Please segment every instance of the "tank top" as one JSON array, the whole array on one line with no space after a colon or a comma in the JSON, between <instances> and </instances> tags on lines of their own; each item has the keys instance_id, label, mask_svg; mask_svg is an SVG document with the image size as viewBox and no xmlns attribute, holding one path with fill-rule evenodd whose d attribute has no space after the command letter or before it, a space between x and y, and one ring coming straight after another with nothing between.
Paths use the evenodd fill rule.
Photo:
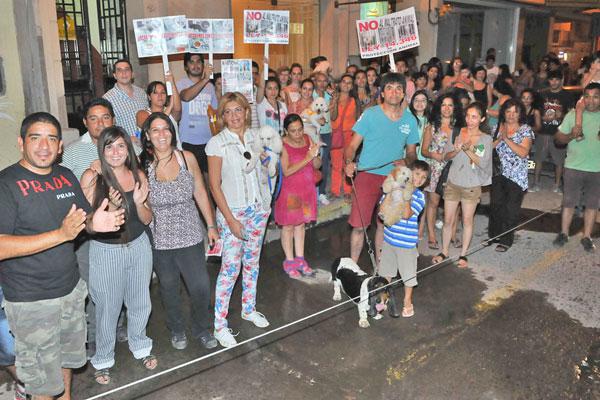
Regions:
<instances>
[{"instance_id":1,"label":"tank top","mask_svg":"<svg viewBox=\"0 0 600 400\"><path fill-rule=\"evenodd\" d=\"M156 171L153 163L148 169L149 191L149 202L152 207L153 219L150 225L153 236L153 247L158 250L175 249L189 247L200 243L203 239L200 216L194 200L194 178L191 172L187 169L183 155L178 151L174 151L174 155L180 167L179 171L175 179L171 181L159 181L156 177Z\"/></svg>"},{"instance_id":2,"label":"tank top","mask_svg":"<svg viewBox=\"0 0 600 400\"><path fill-rule=\"evenodd\" d=\"M108 244L125 244L131 242L144 233L146 226L140 221L133 198L133 191L124 192L124 196L129 206L126 210L125 218L125 222L117 232L98 233L94 235L94 240Z\"/></svg>"}]
</instances>

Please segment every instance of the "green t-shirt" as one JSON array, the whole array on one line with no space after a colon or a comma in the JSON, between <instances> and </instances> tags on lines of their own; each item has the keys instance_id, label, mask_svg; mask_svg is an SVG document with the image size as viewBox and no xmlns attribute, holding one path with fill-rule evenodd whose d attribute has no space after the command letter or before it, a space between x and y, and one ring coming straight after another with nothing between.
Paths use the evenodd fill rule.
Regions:
<instances>
[{"instance_id":1,"label":"green t-shirt","mask_svg":"<svg viewBox=\"0 0 600 400\"><path fill-rule=\"evenodd\" d=\"M600 111L594 112L584 111L583 118L583 133L584 139L580 141L574 140L570 141L567 148L567 154L564 167L576 170L588 172L600 172ZM560 133L569 135L575 123L575 110L571 110L565 117L558 129Z\"/></svg>"}]
</instances>

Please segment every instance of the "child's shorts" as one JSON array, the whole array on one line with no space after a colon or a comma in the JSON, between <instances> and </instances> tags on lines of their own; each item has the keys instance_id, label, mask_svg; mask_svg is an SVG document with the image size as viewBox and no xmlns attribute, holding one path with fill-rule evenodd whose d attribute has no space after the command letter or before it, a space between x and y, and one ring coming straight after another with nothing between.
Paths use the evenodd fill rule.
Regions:
<instances>
[{"instance_id":1,"label":"child's shorts","mask_svg":"<svg viewBox=\"0 0 600 400\"><path fill-rule=\"evenodd\" d=\"M415 247L411 249L396 247L384 242L382 247L382 251L379 264L378 275L385 277L395 277L399 273L406 287L413 287L417 285L417 276L416 278L417 266L418 251Z\"/></svg>"}]
</instances>

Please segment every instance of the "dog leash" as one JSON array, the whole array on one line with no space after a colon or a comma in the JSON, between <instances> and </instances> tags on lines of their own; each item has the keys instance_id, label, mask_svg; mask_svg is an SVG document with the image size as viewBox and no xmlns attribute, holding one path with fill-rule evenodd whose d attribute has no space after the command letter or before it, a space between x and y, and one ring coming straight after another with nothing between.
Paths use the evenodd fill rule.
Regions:
<instances>
[{"instance_id":1,"label":"dog leash","mask_svg":"<svg viewBox=\"0 0 600 400\"><path fill-rule=\"evenodd\" d=\"M273 193L272 180L271 176L267 173L269 189L273 194L272 198L275 200L277 199L279 195L281 190L282 181L283 175L282 177L281 159L279 158L277 162L277 166L276 168L278 172L277 185ZM263 161L261 161L262 165L266 165L271 159L271 157L269 154ZM273 152L271 148L264 146L264 151L268 151Z\"/></svg>"}]
</instances>

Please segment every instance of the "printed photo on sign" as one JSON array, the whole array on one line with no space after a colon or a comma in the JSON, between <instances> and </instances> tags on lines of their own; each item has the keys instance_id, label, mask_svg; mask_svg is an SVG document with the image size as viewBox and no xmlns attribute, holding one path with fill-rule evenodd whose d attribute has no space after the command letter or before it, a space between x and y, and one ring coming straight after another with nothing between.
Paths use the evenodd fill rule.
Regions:
<instances>
[{"instance_id":1,"label":"printed photo on sign","mask_svg":"<svg viewBox=\"0 0 600 400\"><path fill-rule=\"evenodd\" d=\"M395 53L400 51L419 46L420 44L414 6L410 8L391 14L376 18L360 20L356 21L357 32L361 58L369 58L382 56Z\"/></svg>"},{"instance_id":2,"label":"printed photo on sign","mask_svg":"<svg viewBox=\"0 0 600 400\"><path fill-rule=\"evenodd\" d=\"M234 24L233 19L213 19L212 22L212 31L213 35L212 50L213 53L234 53Z\"/></svg>"},{"instance_id":3,"label":"printed photo on sign","mask_svg":"<svg viewBox=\"0 0 600 400\"><path fill-rule=\"evenodd\" d=\"M163 17L162 19L164 27L164 35L167 53L172 54L183 53L187 51L188 47L188 43L187 20L185 16L181 15L182 16L177 16Z\"/></svg>"},{"instance_id":4,"label":"printed photo on sign","mask_svg":"<svg viewBox=\"0 0 600 400\"><path fill-rule=\"evenodd\" d=\"M163 21L159 18L151 18L145 19L133 20L134 34L136 39L137 51L140 58L145 57L158 56L162 54Z\"/></svg>"},{"instance_id":5,"label":"printed photo on sign","mask_svg":"<svg viewBox=\"0 0 600 400\"><path fill-rule=\"evenodd\" d=\"M261 43L284 44L288 44L289 40L289 11L261 10L244 10L244 43Z\"/></svg>"},{"instance_id":6,"label":"printed photo on sign","mask_svg":"<svg viewBox=\"0 0 600 400\"><path fill-rule=\"evenodd\" d=\"M211 24L210 20L204 19L187 19L188 27L189 49L190 53L206 53L211 52Z\"/></svg>"},{"instance_id":7,"label":"printed photo on sign","mask_svg":"<svg viewBox=\"0 0 600 400\"><path fill-rule=\"evenodd\" d=\"M252 60L248 59L236 59L232 60L221 60L222 86L223 94L229 92L239 92L245 96L248 101L252 103L254 102L252 73L251 66Z\"/></svg>"},{"instance_id":8,"label":"printed photo on sign","mask_svg":"<svg viewBox=\"0 0 600 400\"><path fill-rule=\"evenodd\" d=\"M188 19L189 52L194 53L234 53L233 19Z\"/></svg>"}]
</instances>

